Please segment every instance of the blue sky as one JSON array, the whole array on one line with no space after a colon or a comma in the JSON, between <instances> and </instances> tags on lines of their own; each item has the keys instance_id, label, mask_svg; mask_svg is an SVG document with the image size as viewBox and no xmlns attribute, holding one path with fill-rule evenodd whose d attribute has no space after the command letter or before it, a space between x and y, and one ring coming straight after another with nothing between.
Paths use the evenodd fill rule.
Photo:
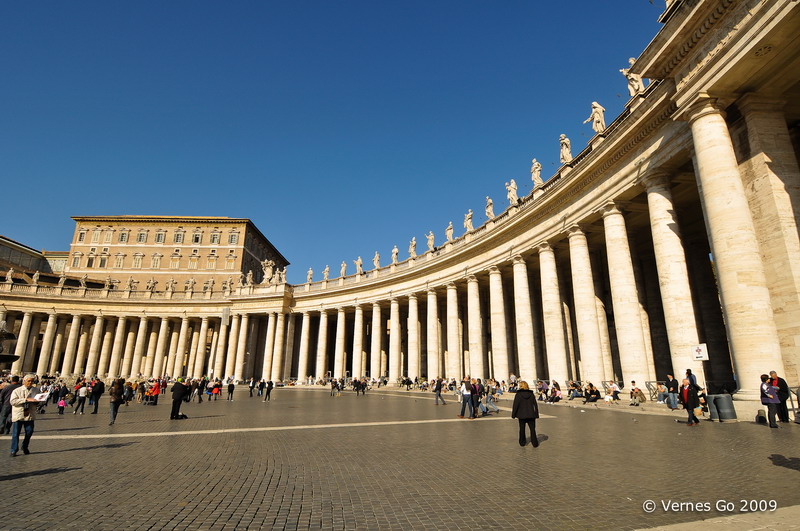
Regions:
<instances>
[{"instance_id":1,"label":"blue sky","mask_svg":"<svg viewBox=\"0 0 800 531\"><path fill-rule=\"evenodd\" d=\"M642 51L658 30L662 1L633 0L553 2L543 1L192 1L158 2L4 2L0 8L0 170L5 192L0 213L0 233L36 248L67 250L74 226L71 215L145 214L249 217L291 262L289 282L303 282L309 266L317 273L361 255L367 265L377 249L387 264L392 246L397 244L403 258L412 235L424 250L424 234L433 229L438 244L450 219L460 235L466 209L475 210L475 227L483 222L484 197L493 197L498 213L506 205L504 182L515 177L522 196L531 190L530 159L537 156L548 179L558 167L558 134L567 133L577 154L593 134L586 120L594 99L604 105L609 124L628 100L625 78L617 71Z\"/></svg>"}]
</instances>

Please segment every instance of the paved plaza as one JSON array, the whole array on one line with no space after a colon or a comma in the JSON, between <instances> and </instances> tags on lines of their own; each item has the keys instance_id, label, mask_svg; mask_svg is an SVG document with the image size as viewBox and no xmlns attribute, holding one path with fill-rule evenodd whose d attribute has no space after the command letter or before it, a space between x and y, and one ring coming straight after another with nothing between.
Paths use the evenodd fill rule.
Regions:
<instances>
[{"instance_id":1,"label":"paved plaza","mask_svg":"<svg viewBox=\"0 0 800 531\"><path fill-rule=\"evenodd\" d=\"M158 407L123 406L115 426L108 426L107 396L101 403L99 415L56 415L53 406L37 420L31 455L8 458L9 437L3 437L5 469L0 477L4 495L0 499L3 529L242 529L246 528L407 529L637 529L726 517L716 528L786 528L798 519L800 468L800 426L792 424L776 431L747 422L702 425L692 429L668 417L633 411L543 405L539 423L540 447L518 447L516 422L510 419L510 400L501 400L502 414L473 421L457 419L457 405L434 406L432 395L396 390L374 390L361 397L349 391L333 399L325 389L276 389L269 404L239 388L234 400L185 404L188 421L169 421L170 400L162 400ZM751 516L740 513L741 500L775 500L780 510ZM710 503L710 510L664 511L662 503L675 502ZM656 511L649 515L642 508L646 500L656 501ZM733 502L733 510L716 510L718 501Z\"/></svg>"}]
</instances>

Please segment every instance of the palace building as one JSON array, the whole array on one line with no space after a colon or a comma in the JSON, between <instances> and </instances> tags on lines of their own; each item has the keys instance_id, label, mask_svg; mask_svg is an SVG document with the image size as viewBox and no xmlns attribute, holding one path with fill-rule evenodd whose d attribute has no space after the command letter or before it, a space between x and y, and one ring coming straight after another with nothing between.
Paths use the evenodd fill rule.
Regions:
<instances>
[{"instance_id":1,"label":"palace building","mask_svg":"<svg viewBox=\"0 0 800 531\"><path fill-rule=\"evenodd\" d=\"M800 384L800 166L800 2L789 0L672 0L661 17L662 28L626 71L633 95L621 113L529 195L511 203L486 223L449 240L437 235L435 246L384 267L294 286L274 272L289 263L247 219L136 216L78 217L62 285L42 285L14 276L0 286L0 317L17 336L5 348L18 355L14 371L132 377L157 375L281 379L387 375L391 383L402 377L490 377L589 381L652 382L691 369L710 392L731 391L742 412L758 403L759 375L774 369L792 385ZM109 277L118 282L94 287L75 283L83 275L99 281ZM638 76L651 81L637 87Z\"/></svg>"}]
</instances>

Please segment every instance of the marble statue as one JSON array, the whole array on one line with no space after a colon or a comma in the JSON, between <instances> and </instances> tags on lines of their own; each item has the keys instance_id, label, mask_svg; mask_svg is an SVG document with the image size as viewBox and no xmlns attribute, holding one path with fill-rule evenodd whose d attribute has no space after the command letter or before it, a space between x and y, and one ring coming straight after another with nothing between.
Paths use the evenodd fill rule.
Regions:
<instances>
[{"instance_id":1,"label":"marble statue","mask_svg":"<svg viewBox=\"0 0 800 531\"><path fill-rule=\"evenodd\" d=\"M249 269L246 278L246 286L249 287L253 286L253 271Z\"/></svg>"},{"instance_id":2,"label":"marble statue","mask_svg":"<svg viewBox=\"0 0 800 531\"><path fill-rule=\"evenodd\" d=\"M582 123L592 122L592 128L596 133L600 134L605 131L606 127L604 116L605 109L596 101L591 103L591 113L589 117Z\"/></svg>"},{"instance_id":3,"label":"marble statue","mask_svg":"<svg viewBox=\"0 0 800 531\"><path fill-rule=\"evenodd\" d=\"M33 275L32 278L32 284L34 285L38 285L40 274L37 270Z\"/></svg>"},{"instance_id":4,"label":"marble statue","mask_svg":"<svg viewBox=\"0 0 800 531\"><path fill-rule=\"evenodd\" d=\"M446 239L449 243L453 241L453 234L454 230L452 221L450 221L445 231L446 237Z\"/></svg>"},{"instance_id":5,"label":"marble statue","mask_svg":"<svg viewBox=\"0 0 800 531\"><path fill-rule=\"evenodd\" d=\"M538 162L536 158L532 159L531 173L531 177L534 184L534 188L538 188L544 184L541 177L542 165Z\"/></svg>"},{"instance_id":6,"label":"marble statue","mask_svg":"<svg viewBox=\"0 0 800 531\"><path fill-rule=\"evenodd\" d=\"M620 69L620 71L626 78L628 82L628 88L630 97L633 97L644 92L645 88L644 83L641 76L630 71L631 68L637 59L632 57L628 59L629 68Z\"/></svg>"},{"instance_id":7,"label":"marble statue","mask_svg":"<svg viewBox=\"0 0 800 531\"><path fill-rule=\"evenodd\" d=\"M13 282L13 278L12 278L14 271L14 269L13 268L9 268L6 275L5 280L6 283L11 283Z\"/></svg>"},{"instance_id":8,"label":"marble statue","mask_svg":"<svg viewBox=\"0 0 800 531\"><path fill-rule=\"evenodd\" d=\"M469 209L467 214L465 214L464 220L464 224L463 222L464 227L467 232L474 230L472 219L473 215L473 210Z\"/></svg>"},{"instance_id":9,"label":"marble statue","mask_svg":"<svg viewBox=\"0 0 800 531\"><path fill-rule=\"evenodd\" d=\"M210 280L205 281L203 285L203 291L213 291L213 287L215 283L213 279L208 279Z\"/></svg>"},{"instance_id":10,"label":"marble statue","mask_svg":"<svg viewBox=\"0 0 800 531\"><path fill-rule=\"evenodd\" d=\"M346 272L347 266L346 261L344 261L341 263L340 270L340 277L344 277L346 276Z\"/></svg>"},{"instance_id":11,"label":"marble statue","mask_svg":"<svg viewBox=\"0 0 800 531\"><path fill-rule=\"evenodd\" d=\"M309 268L307 272L307 277L306 279L309 284L313 281L313 269L311 268Z\"/></svg>"},{"instance_id":12,"label":"marble statue","mask_svg":"<svg viewBox=\"0 0 800 531\"><path fill-rule=\"evenodd\" d=\"M111 288L113 281L111 277L109 276L107 276L104 282L104 289L109 290L107 289L111 289Z\"/></svg>"},{"instance_id":13,"label":"marble statue","mask_svg":"<svg viewBox=\"0 0 800 531\"><path fill-rule=\"evenodd\" d=\"M238 276L238 286L240 287L244 287L245 285L245 274L240 272Z\"/></svg>"},{"instance_id":14,"label":"marble statue","mask_svg":"<svg viewBox=\"0 0 800 531\"><path fill-rule=\"evenodd\" d=\"M519 201L518 192L517 193L518 187L514 179L511 179L510 182L505 182L505 187L507 191L507 198L509 202L512 206L516 205Z\"/></svg>"},{"instance_id":15,"label":"marble statue","mask_svg":"<svg viewBox=\"0 0 800 531\"><path fill-rule=\"evenodd\" d=\"M327 264L323 271L323 280L327 281L328 279L329 281L330 268L329 264L328 266Z\"/></svg>"},{"instance_id":16,"label":"marble statue","mask_svg":"<svg viewBox=\"0 0 800 531\"><path fill-rule=\"evenodd\" d=\"M486 196L486 202L485 213L488 219L492 220L495 216L493 207L493 203L492 199L488 196Z\"/></svg>"},{"instance_id":17,"label":"marble statue","mask_svg":"<svg viewBox=\"0 0 800 531\"><path fill-rule=\"evenodd\" d=\"M279 281L281 284L285 284L286 282L286 266L284 266L280 271L279 277Z\"/></svg>"},{"instance_id":18,"label":"marble statue","mask_svg":"<svg viewBox=\"0 0 800 531\"><path fill-rule=\"evenodd\" d=\"M395 245L392 250L391 255L392 264L397 264L398 262L399 251L396 245Z\"/></svg>"},{"instance_id":19,"label":"marble statue","mask_svg":"<svg viewBox=\"0 0 800 531\"><path fill-rule=\"evenodd\" d=\"M88 276L89 275L85 274L79 279L79 286L82 288L86 288L86 282L88 278Z\"/></svg>"},{"instance_id":20,"label":"marble statue","mask_svg":"<svg viewBox=\"0 0 800 531\"><path fill-rule=\"evenodd\" d=\"M150 292L156 291L155 290L156 286L158 283L155 279L151 277L146 283L146 290Z\"/></svg>"},{"instance_id":21,"label":"marble statue","mask_svg":"<svg viewBox=\"0 0 800 531\"><path fill-rule=\"evenodd\" d=\"M571 145L570 141L565 134L560 134L560 163L568 163L572 160Z\"/></svg>"},{"instance_id":22,"label":"marble statue","mask_svg":"<svg viewBox=\"0 0 800 531\"><path fill-rule=\"evenodd\" d=\"M378 251L377 250L372 260L374 267L374 269L380 269L380 255Z\"/></svg>"},{"instance_id":23,"label":"marble statue","mask_svg":"<svg viewBox=\"0 0 800 531\"><path fill-rule=\"evenodd\" d=\"M363 262L361 257L359 256L357 260L354 263L356 267L356 274L358 275L362 275L363 273Z\"/></svg>"},{"instance_id":24,"label":"marble statue","mask_svg":"<svg viewBox=\"0 0 800 531\"><path fill-rule=\"evenodd\" d=\"M416 248L417 244L416 239L417 238L413 237L409 245L408 251L410 259L411 258L415 258L417 254L416 253Z\"/></svg>"},{"instance_id":25,"label":"marble statue","mask_svg":"<svg viewBox=\"0 0 800 531\"><path fill-rule=\"evenodd\" d=\"M274 271L275 262L272 260L265 260L261 262L263 274L262 281L263 284L269 283L273 275Z\"/></svg>"},{"instance_id":26,"label":"marble statue","mask_svg":"<svg viewBox=\"0 0 800 531\"><path fill-rule=\"evenodd\" d=\"M166 292L170 292L174 291L176 284L177 286L177 281L175 281L175 279L171 277L166 283Z\"/></svg>"},{"instance_id":27,"label":"marble statue","mask_svg":"<svg viewBox=\"0 0 800 531\"><path fill-rule=\"evenodd\" d=\"M59 279L57 285L59 287L64 287L66 279L66 275L65 275L64 271L62 271L59 277Z\"/></svg>"},{"instance_id":28,"label":"marble statue","mask_svg":"<svg viewBox=\"0 0 800 531\"><path fill-rule=\"evenodd\" d=\"M225 289L231 290L234 286L233 278L230 275L227 280L227 286Z\"/></svg>"},{"instance_id":29,"label":"marble statue","mask_svg":"<svg viewBox=\"0 0 800 531\"><path fill-rule=\"evenodd\" d=\"M134 280L132 276L129 276L129 277L126 282L126 289L129 291L134 290L135 286L135 285L139 282Z\"/></svg>"},{"instance_id":30,"label":"marble statue","mask_svg":"<svg viewBox=\"0 0 800 531\"><path fill-rule=\"evenodd\" d=\"M433 231L430 231L426 236L427 241L427 245L428 251L433 251L435 247L435 237Z\"/></svg>"},{"instance_id":31,"label":"marble statue","mask_svg":"<svg viewBox=\"0 0 800 531\"><path fill-rule=\"evenodd\" d=\"M193 291L194 286L196 283L195 279L192 277L185 281L185 291Z\"/></svg>"}]
</instances>

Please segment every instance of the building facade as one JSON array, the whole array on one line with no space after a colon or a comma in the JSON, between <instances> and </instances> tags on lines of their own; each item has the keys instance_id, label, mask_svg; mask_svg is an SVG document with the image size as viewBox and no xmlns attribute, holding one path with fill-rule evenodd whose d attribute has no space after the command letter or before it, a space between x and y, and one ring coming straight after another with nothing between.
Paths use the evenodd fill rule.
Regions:
<instances>
[{"instance_id":1,"label":"building facade","mask_svg":"<svg viewBox=\"0 0 800 531\"><path fill-rule=\"evenodd\" d=\"M482 225L391 265L353 275L298 285L247 283L202 292L187 290L116 290L0 284L1 314L17 332L15 369L65 374L88 373L104 376L171 375L280 379L330 376L447 377L544 378L558 380L648 382L690 369L711 389L738 388L735 398L740 407L757 405L759 375L774 369L793 385L800 383L800 170L797 165L800 142L800 2L788 0L673 0L660 19L664 26L628 71L652 80L645 90L634 93L622 114L541 186ZM128 265L138 248L113 245L124 227L108 218L79 218L71 253L82 256L70 272L85 274L90 247L108 247L106 268L118 253L125 254L119 278L141 273ZM165 260L174 250L177 227L154 221L147 226L124 220L130 239L146 229L149 239L164 229L166 242L142 251L144 263L163 246ZM189 239L199 225L183 218L177 222ZM700 344L708 351L707 361L696 357ZM210 254L198 245L201 264Z\"/></svg>"}]
</instances>

